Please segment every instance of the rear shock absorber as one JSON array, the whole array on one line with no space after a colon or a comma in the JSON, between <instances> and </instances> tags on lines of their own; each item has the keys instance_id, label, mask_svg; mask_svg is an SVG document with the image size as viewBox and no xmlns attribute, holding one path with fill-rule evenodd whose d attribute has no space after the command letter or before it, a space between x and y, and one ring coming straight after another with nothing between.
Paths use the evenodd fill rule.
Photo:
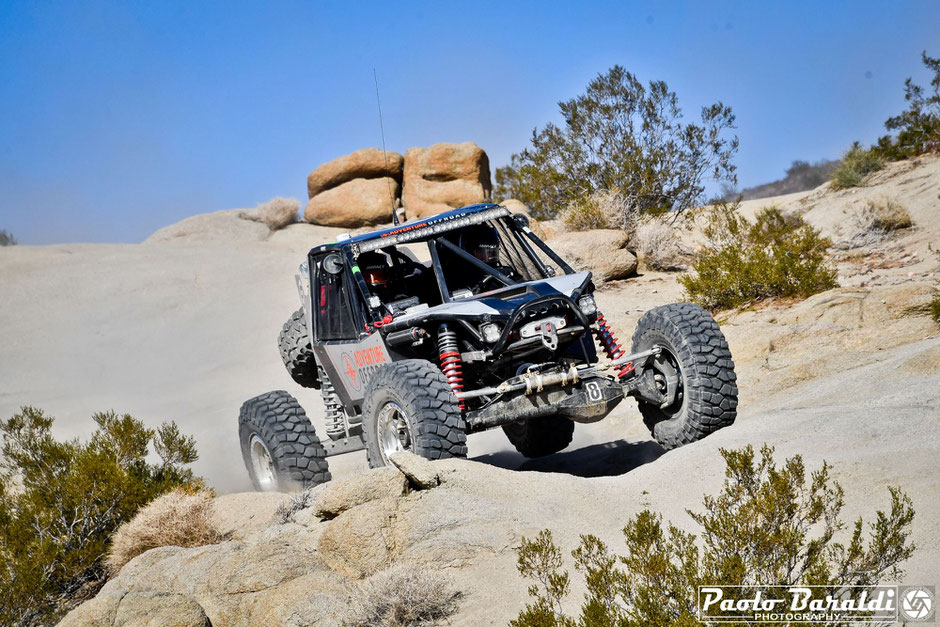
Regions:
<instances>
[{"instance_id":1,"label":"rear shock absorber","mask_svg":"<svg viewBox=\"0 0 940 627\"><path fill-rule=\"evenodd\" d=\"M612 361L624 356L625 352L600 311L597 311L597 328L593 330L598 341L605 353ZM618 367L618 378L623 379L635 369L632 363L627 363Z\"/></svg>"},{"instance_id":2,"label":"rear shock absorber","mask_svg":"<svg viewBox=\"0 0 940 627\"><path fill-rule=\"evenodd\" d=\"M327 435L333 440L337 440L348 436L344 411L334 387L324 369L318 363L318 374L321 385L321 394L325 407L325 430Z\"/></svg>"},{"instance_id":3,"label":"rear shock absorber","mask_svg":"<svg viewBox=\"0 0 940 627\"><path fill-rule=\"evenodd\" d=\"M458 400L458 404L461 410L465 409L462 397L463 383L461 358L457 343L456 333L448 329L447 324L442 324L439 329L438 336L438 344L441 369L446 379L452 388Z\"/></svg>"}]
</instances>

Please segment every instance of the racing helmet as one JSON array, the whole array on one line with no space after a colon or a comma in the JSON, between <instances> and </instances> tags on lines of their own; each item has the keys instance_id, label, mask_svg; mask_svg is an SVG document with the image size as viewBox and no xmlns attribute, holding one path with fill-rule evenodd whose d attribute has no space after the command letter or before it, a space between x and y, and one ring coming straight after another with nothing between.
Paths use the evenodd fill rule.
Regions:
<instances>
[{"instance_id":1,"label":"racing helmet","mask_svg":"<svg viewBox=\"0 0 940 627\"><path fill-rule=\"evenodd\" d=\"M457 244L461 249L479 259L485 263L492 266L497 263L499 251L499 237L495 228L484 223L467 227L460 231Z\"/></svg>"},{"instance_id":2,"label":"racing helmet","mask_svg":"<svg viewBox=\"0 0 940 627\"><path fill-rule=\"evenodd\" d=\"M357 260L357 263L367 284L371 288L381 291L387 288L390 284L390 265L385 255L381 253L372 251L360 254Z\"/></svg>"}]
</instances>

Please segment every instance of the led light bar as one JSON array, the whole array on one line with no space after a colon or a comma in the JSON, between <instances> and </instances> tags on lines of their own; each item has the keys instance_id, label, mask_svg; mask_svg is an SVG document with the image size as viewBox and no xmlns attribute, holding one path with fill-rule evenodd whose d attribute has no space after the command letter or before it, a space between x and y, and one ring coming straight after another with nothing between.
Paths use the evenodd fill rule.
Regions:
<instances>
[{"instance_id":1,"label":"led light bar","mask_svg":"<svg viewBox=\"0 0 940 627\"><path fill-rule=\"evenodd\" d=\"M510 211L506 208L501 206L462 216L456 216L434 217L411 224L401 225L400 229L394 230L376 239L354 244L354 255L396 245L432 237L468 226L478 224L510 215Z\"/></svg>"}]
</instances>

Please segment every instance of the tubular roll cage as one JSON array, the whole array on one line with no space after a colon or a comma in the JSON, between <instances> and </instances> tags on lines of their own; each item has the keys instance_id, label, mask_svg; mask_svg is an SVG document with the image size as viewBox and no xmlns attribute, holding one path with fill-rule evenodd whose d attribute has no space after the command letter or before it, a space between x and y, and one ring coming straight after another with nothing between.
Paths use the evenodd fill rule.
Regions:
<instances>
[{"instance_id":1,"label":"tubular roll cage","mask_svg":"<svg viewBox=\"0 0 940 627\"><path fill-rule=\"evenodd\" d=\"M431 258L431 266L443 303L455 302L447 285L440 259L441 247L507 286L516 285L517 282L445 239L444 235L464 227L498 220L512 235L517 244L545 278L552 276L548 268L532 247L533 243L540 250L566 274L575 273L570 266L529 229L528 219L523 215L510 213L506 207L488 202L458 209L425 219L416 220L390 228L315 247L308 252L307 265L311 280L315 280L317 260L331 253L340 254L343 260L343 271L347 284L356 285L363 308L350 301L351 311L361 335L369 333L369 326L390 331L397 330L395 325L383 326L383 315L357 265L358 256L364 252L381 250L390 256L395 264L403 263L404 256L393 247L399 244L427 242ZM465 328L478 338L479 333L472 325L464 323ZM313 301L315 289L310 289L310 311L316 311ZM317 319L313 316L314 332L316 337Z\"/></svg>"}]
</instances>

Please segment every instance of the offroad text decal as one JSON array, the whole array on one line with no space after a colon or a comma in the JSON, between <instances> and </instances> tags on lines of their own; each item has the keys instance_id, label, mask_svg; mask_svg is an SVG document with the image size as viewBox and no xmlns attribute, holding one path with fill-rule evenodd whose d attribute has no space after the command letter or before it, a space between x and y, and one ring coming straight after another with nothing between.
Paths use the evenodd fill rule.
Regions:
<instances>
[{"instance_id":1,"label":"offroad text decal","mask_svg":"<svg viewBox=\"0 0 940 627\"><path fill-rule=\"evenodd\" d=\"M354 390L360 390L364 384L368 382L374 372L381 365L389 362L382 346L353 351L353 358L350 358L349 353L343 353L342 359L343 373Z\"/></svg>"},{"instance_id":2,"label":"offroad text decal","mask_svg":"<svg viewBox=\"0 0 940 627\"><path fill-rule=\"evenodd\" d=\"M422 228L428 225L428 221L412 225L390 231L386 233L382 233L380 237L384 238L387 237L399 234L417 229Z\"/></svg>"},{"instance_id":3,"label":"offroad text decal","mask_svg":"<svg viewBox=\"0 0 940 627\"><path fill-rule=\"evenodd\" d=\"M338 375L334 384L342 384L352 400L360 399L365 388L374 372L380 367L391 362L381 337L378 333L374 333L359 343L333 343L327 342L324 346Z\"/></svg>"},{"instance_id":4,"label":"offroad text decal","mask_svg":"<svg viewBox=\"0 0 940 627\"><path fill-rule=\"evenodd\" d=\"M388 361L384 353L384 349L381 345L376 347L368 348L354 352L354 356L357 367L386 362Z\"/></svg>"}]
</instances>

